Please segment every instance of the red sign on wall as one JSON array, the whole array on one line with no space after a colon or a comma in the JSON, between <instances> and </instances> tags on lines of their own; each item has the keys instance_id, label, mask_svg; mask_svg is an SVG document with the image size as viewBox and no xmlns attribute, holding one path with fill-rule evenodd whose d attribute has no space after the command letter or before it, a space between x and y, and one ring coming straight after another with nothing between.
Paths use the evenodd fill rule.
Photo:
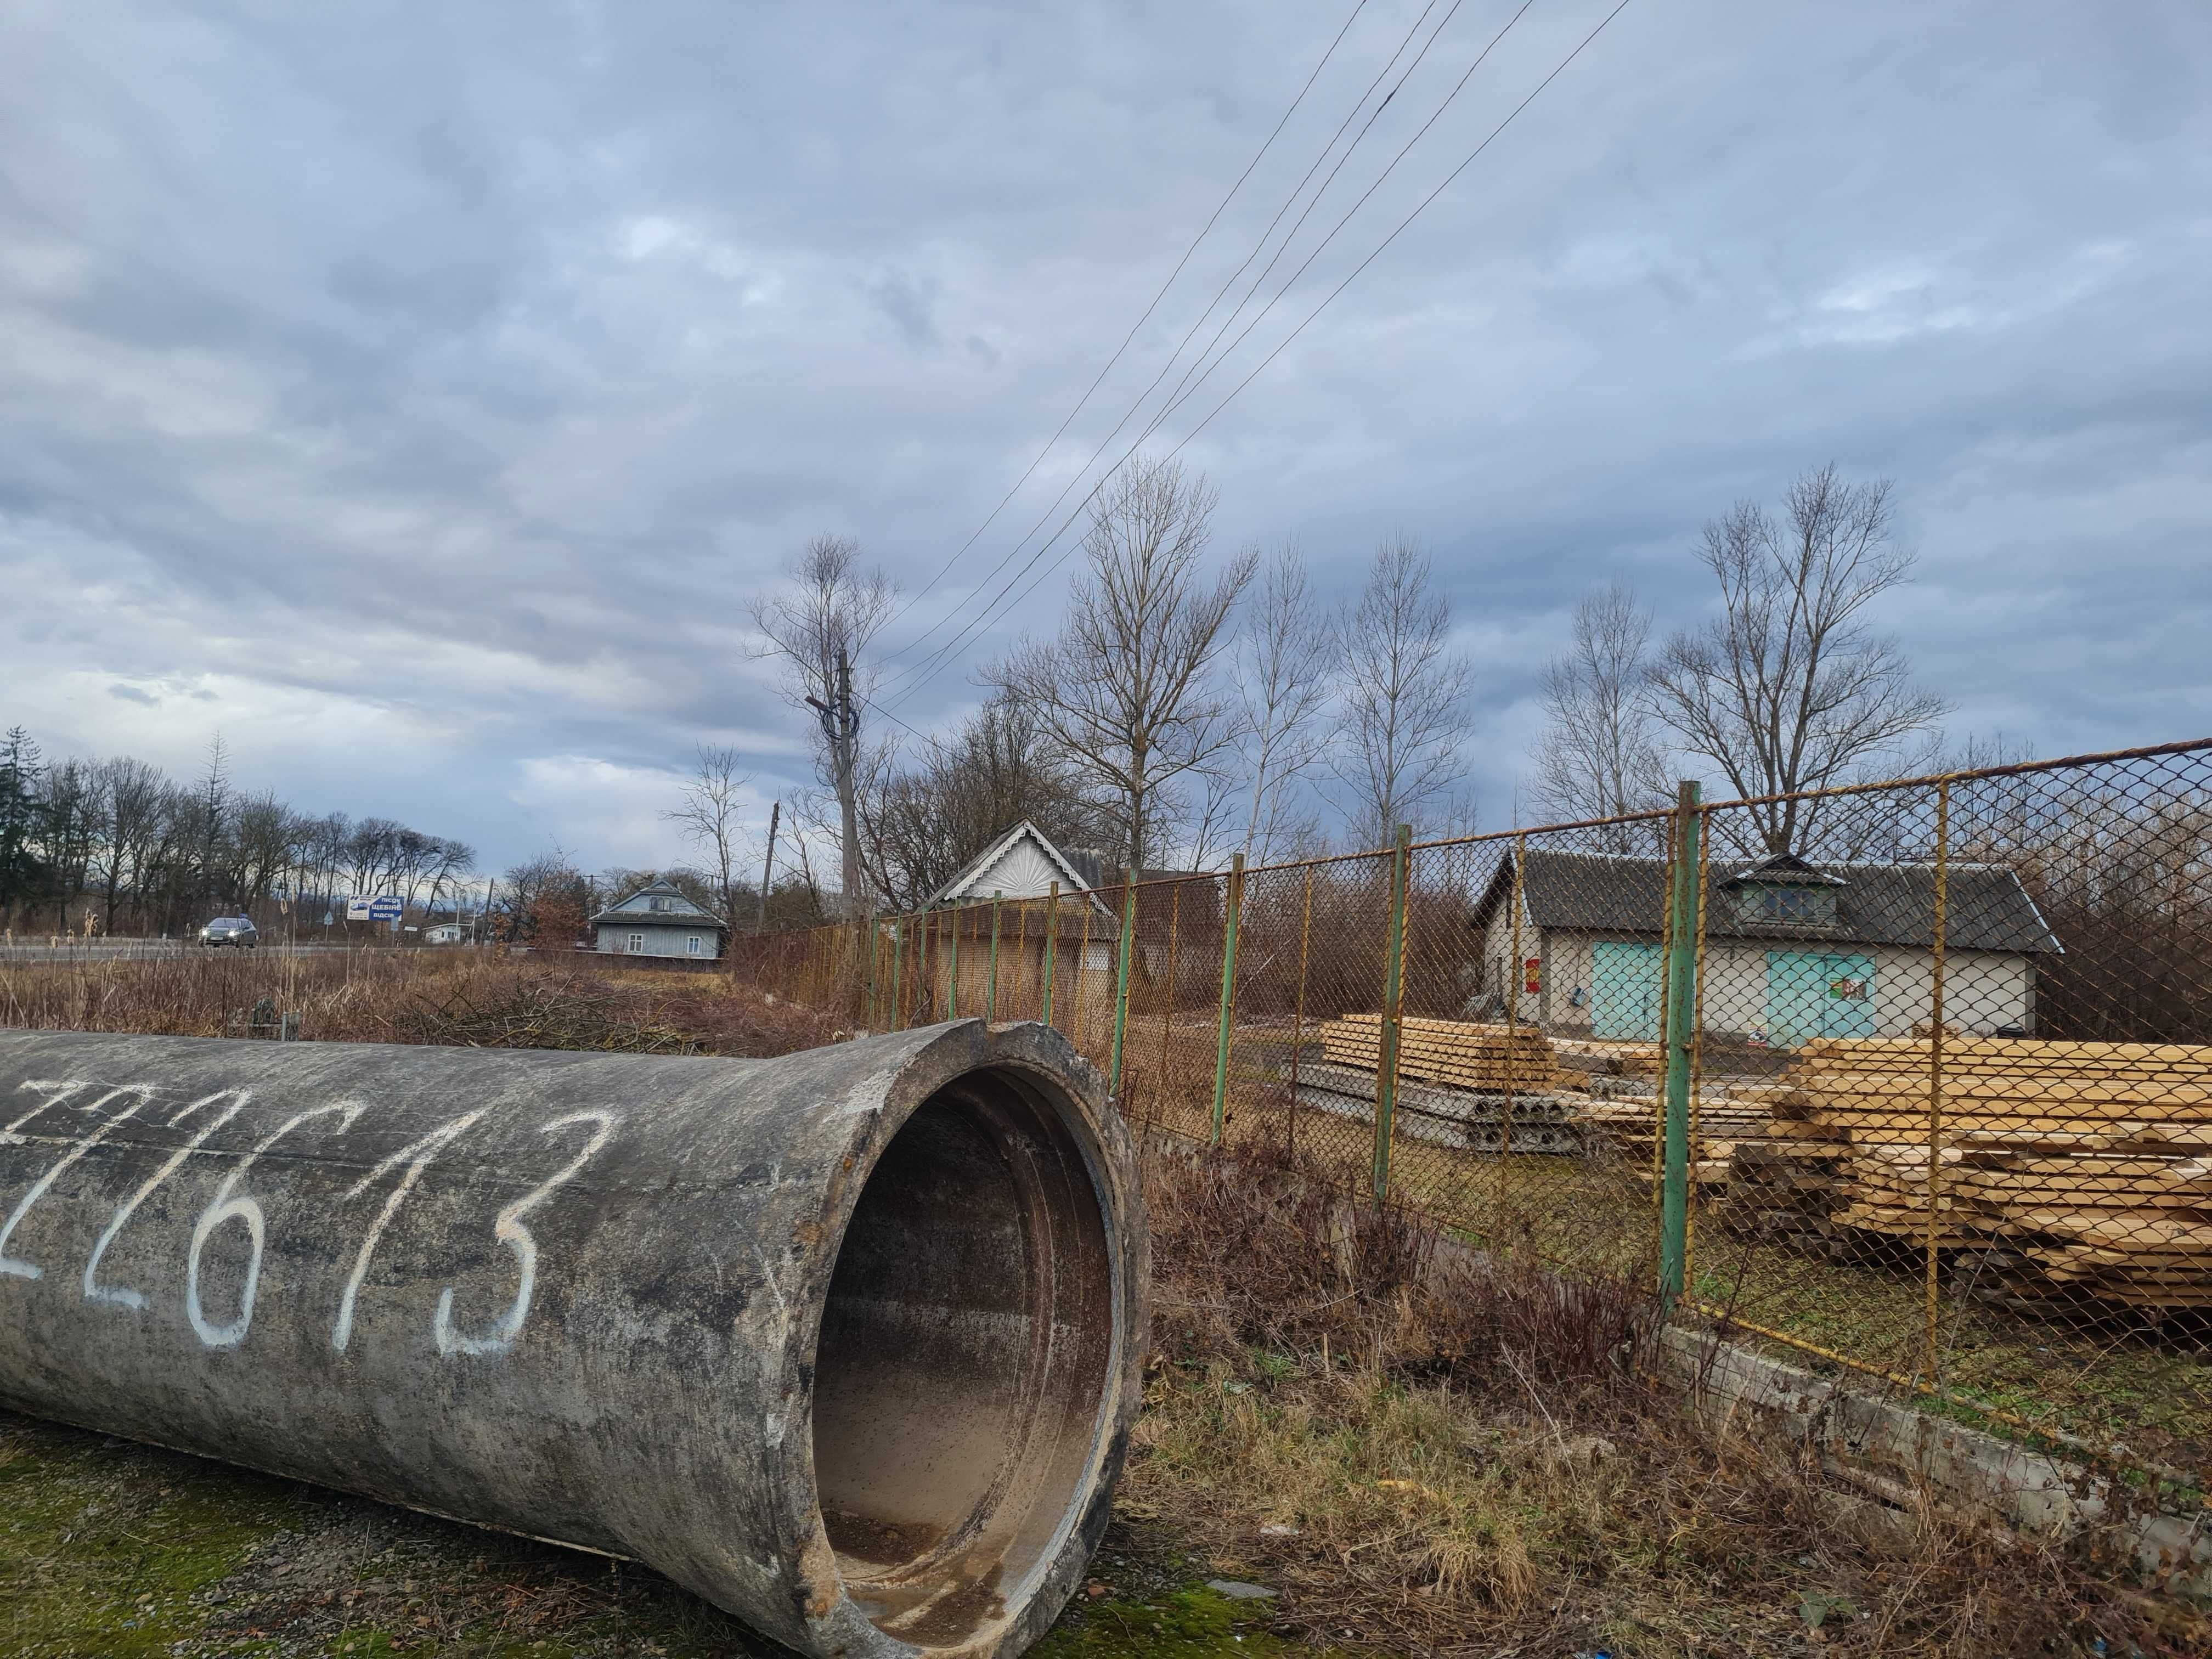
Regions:
<instances>
[{"instance_id":1,"label":"red sign on wall","mask_svg":"<svg viewBox=\"0 0 2212 1659\"><path fill-rule=\"evenodd\" d=\"M1524 966L1525 991L1529 994L1538 994L1540 991L1540 957L1533 956L1527 958Z\"/></svg>"}]
</instances>

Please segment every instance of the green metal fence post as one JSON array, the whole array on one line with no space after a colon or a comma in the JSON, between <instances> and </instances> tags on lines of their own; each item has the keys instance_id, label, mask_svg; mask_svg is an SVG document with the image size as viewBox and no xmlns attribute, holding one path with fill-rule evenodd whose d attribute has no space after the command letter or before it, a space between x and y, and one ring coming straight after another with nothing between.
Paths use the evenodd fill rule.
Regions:
<instances>
[{"instance_id":1,"label":"green metal fence post","mask_svg":"<svg viewBox=\"0 0 2212 1659\"><path fill-rule=\"evenodd\" d=\"M994 891L991 907L991 929L988 963L989 979L986 1000L986 1023L996 1023L996 998L1000 936L1002 894Z\"/></svg>"},{"instance_id":2,"label":"green metal fence post","mask_svg":"<svg viewBox=\"0 0 2212 1659\"><path fill-rule=\"evenodd\" d=\"M1060 916L1060 887L1056 879L1050 885L1044 945L1040 1022L1050 1027L1053 1018L1053 984L1055 963L1055 949Z\"/></svg>"},{"instance_id":3,"label":"green metal fence post","mask_svg":"<svg viewBox=\"0 0 2212 1659\"><path fill-rule=\"evenodd\" d=\"M1225 1124L1225 1103L1235 1006L1236 968L1245 860L1242 852L1234 855L1226 890L1223 966L1217 1046L1217 1060L1212 1104L1211 1139L1218 1146L1223 1139Z\"/></svg>"},{"instance_id":4,"label":"green metal fence post","mask_svg":"<svg viewBox=\"0 0 2212 1659\"><path fill-rule=\"evenodd\" d=\"M865 982L863 997L865 1008L864 1027L872 1032L878 1028L877 994L878 940L875 910L871 905L865 917Z\"/></svg>"},{"instance_id":5,"label":"green metal fence post","mask_svg":"<svg viewBox=\"0 0 2212 1659\"><path fill-rule=\"evenodd\" d=\"M894 920L891 948L891 972L889 999L890 1027L894 1031L903 1028L905 1011L902 999L903 951L903 918Z\"/></svg>"},{"instance_id":6,"label":"green metal fence post","mask_svg":"<svg viewBox=\"0 0 2212 1659\"><path fill-rule=\"evenodd\" d=\"M948 1022L957 1018L958 978L959 975L960 909L957 905L948 912L951 926L945 1018Z\"/></svg>"},{"instance_id":7,"label":"green metal fence post","mask_svg":"<svg viewBox=\"0 0 2212 1659\"><path fill-rule=\"evenodd\" d=\"M1410 825L1398 825L1390 867L1389 913L1376 1083L1372 1174L1373 1202L1379 1210L1388 1202L1395 1090L1397 1079L1407 882L1410 860Z\"/></svg>"},{"instance_id":8,"label":"green metal fence post","mask_svg":"<svg viewBox=\"0 0 2212 1659\"><path fill-rule=\"evenodd\" d=\"M1692 1036L1696 1006L1698 877L1701 793L1698 784L1685 781L1678 787L1677 808L1672 820L1668 893L1668 939L1665 979L1665 1108L1659 1291L1670 1305L1684 1294L1686 1249Z\"/></svg>"},{"instance_id":9,"label":"green metal fence post","mask_svg":"<svg viewBox=\"0 0 2212 1659\"><path fill-rule=\"evenodd\" d=\"M1119 948L1109 1072L1109 1095L1118 1099L1121 1091L1124 1040L1128 1004L1128 987L1134 926L1136 896L1134 891L1133 870L1125 871L1124 904Z\"/></svg>"}]
</instances>

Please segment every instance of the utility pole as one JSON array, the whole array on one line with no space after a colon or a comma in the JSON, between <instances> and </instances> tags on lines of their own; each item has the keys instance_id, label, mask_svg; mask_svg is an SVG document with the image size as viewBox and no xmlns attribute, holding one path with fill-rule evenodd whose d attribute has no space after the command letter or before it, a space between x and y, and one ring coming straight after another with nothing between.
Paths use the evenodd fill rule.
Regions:
<instances>
[{"instance_id":1,"label":"utility pole","mask_svg":"<svg viewBox=\"0 0 2212 1659\"><path fill-rule=\"evenodd\" d=\"M834 706L809 696L805 700L816 710L830 750L834 782L841 809L842 881L843 906L849 914L861 905L863 880L858 832L856 793L854 781L860 724L852 694L849 653L842 641L837 646Z\"/></svg>"},{"instance_id":2,"label":"utility pole","mask_svg":"<svg viewBox=\"0 0 2212 1659\"><path fill-rule=\"evenodd\" d=\"M758 896L755 930L756 936L764 932L766 910L770 891L774 854L781 803L778 800L773 804L762 882Z\"/></svg>"}]
</instances>

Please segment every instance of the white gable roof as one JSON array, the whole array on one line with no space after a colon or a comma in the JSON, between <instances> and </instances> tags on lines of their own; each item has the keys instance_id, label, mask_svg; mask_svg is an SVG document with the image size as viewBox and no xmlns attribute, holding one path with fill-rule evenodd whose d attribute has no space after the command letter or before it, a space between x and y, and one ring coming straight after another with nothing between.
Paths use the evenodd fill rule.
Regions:
<instances>
[{"instance_id":1,"label":"white gable roof","mask_svg":"<svg viewBox=\"0 0 2212 1659\"><path fill-rule=\"evenodd\" d=\"M1048 897L1055 881L1064 896L1083 893L1102 915L1111 917L1113 911L1087 886L1066 858L1026 818L1004 832L963 870L930 897L925 908L999 898L1014 900Z\"/></svg>"}]
</instances>

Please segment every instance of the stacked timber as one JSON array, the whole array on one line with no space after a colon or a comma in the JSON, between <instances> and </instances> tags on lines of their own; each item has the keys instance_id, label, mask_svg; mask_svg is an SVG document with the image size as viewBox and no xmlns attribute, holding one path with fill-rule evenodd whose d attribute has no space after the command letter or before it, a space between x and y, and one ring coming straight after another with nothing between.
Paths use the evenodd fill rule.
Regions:
<instances>
[{"instance_id":1,"label":"stacked timber","mask_svg":"<svg viewBox=\"0 0 2212 1659\"><path fill-rule=\"evenodd\" d=\"M1553 1039L1553 1049L1562 1065L1592 1074L1656 1079L1664 1073L1664 1048L1658 1042L1591 1038L1561 1038Z\"/></svg>"},{"instance_id":2,"label":"stacked timber","mask_svg":"<svg viewBox=\"0 0 2212 1659\"><path fill-rule=\"evenodd\" d=\"M1722 1224L1741 1237L1784 1242L1811 1254L1839 1255L1844 1237L1834 1212L1844 1203L1850 1146L1833 1138L1778 1133L1793 1126L1771 1123L1759 1137L1739 1139L1732 1149L1725 1201L1718 1209Z\"/></svg>"},{"instance_id":3,"label":"stacked timber","mask_svg":"<svg viewBox=\"0 0 2212 1659\"><path fill-rule=\"evenodd\" d=\"M1486 1092L1551 1091L1578 1080L1561 1073L1550 1043L1540 1028L1409 1018L1400 1020L1398 1077ZM1381 1060L1382 1017L1379 1014L1346 1016L1322 1027L1324 1058L1331 1064L1375 1070Z\"/></svg>"},{"instance_id":4,"label":"stacked timber","mask_svg":"<svg viewBox=\"0 0 2212 1659\"><path fill-rule=\"evenodd\" d=\"M1819 1237L1826 1227L1917 1247L1932 1236L1948 1253L1954 1285L1976 1296L2025 1310L2046 1310L2092 1298L2164 1310L2212 1305L2212 1048L1982 1038L1946 1041L1938 1119L1932 1116L1929 1043L1924 1039L1823 1039L1807 1044L1775 1103L1774 1135L1750 1157L1740 1144L1733 1164L1729 1205L1771 1231L1784 1231L1773 1201L1743 1206L1755 1164L1793 1156L1824 1175L1806 1185L1801 1237ZM1930 1183L1930 1141L1942 1148Z\"/></svg>"}]
</instances>

